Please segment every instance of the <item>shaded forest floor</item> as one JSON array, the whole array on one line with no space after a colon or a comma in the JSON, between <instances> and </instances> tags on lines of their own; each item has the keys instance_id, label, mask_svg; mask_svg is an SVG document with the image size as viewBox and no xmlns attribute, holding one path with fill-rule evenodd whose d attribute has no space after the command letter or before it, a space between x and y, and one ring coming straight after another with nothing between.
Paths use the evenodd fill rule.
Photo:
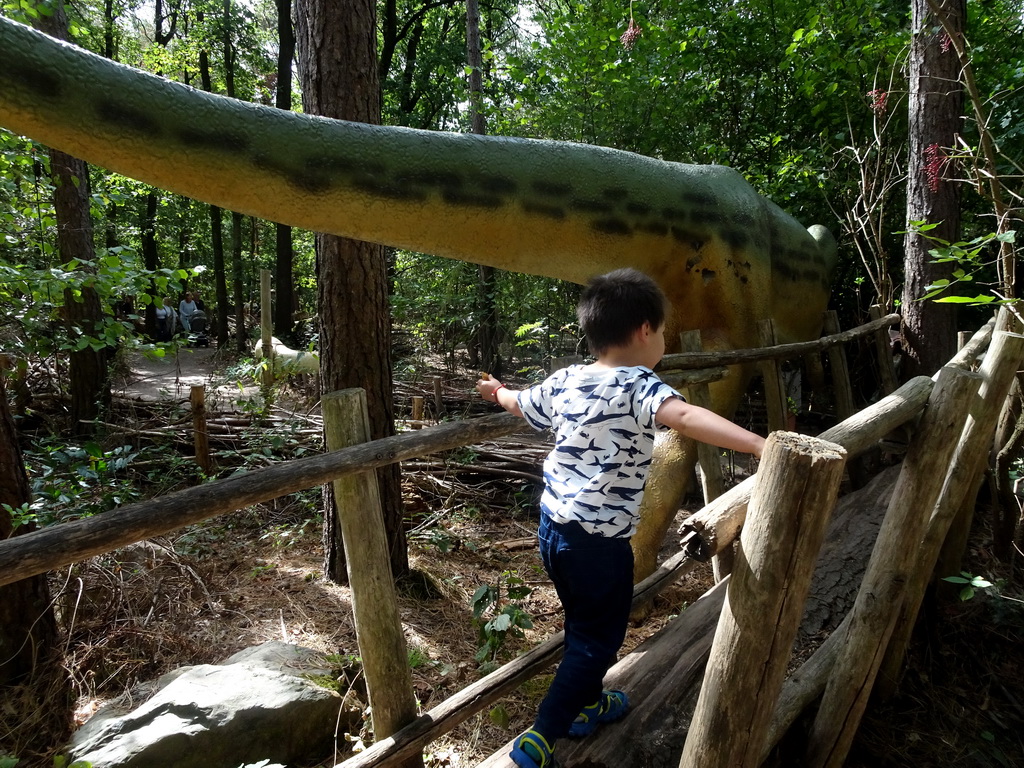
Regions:
<instances>
[{"instance_id":1,"label":"shaded forest floor","mask_svg":"<svg viewBox=\"0 0 1024 768\"><path fill-rule=\"evenodd\" d=\"M218 662L239 650L273 639L318 649L338 662L342 684L361 697L359 676L350 674L357 651L348 589L323 578L319 490L315 489L198 524L157 542L157 548L138 545L53 574L51 585L67 645L62 676L74 686L74 722L79 725L103 704L145 681L183 665ZM400 583L400 605L408 639L416 694L424 711L562 627L559 605L533 545L544 443L524 434L403 465L403 493L410 522L409 552L412 575ZM927 615L897 699L869 710L847 766L1024 766L1024 613L1020 588L998 584L1001 568L990 556L984 530L985 516L980 515L965 567L996 582L1003 590L981 590L972 600L947 604ZM245 430L258 394L253 385L237 386L238 370L221 379L222 363L202 349L169 361L137 365L109 422L132 425L110 439L155 442L188 485L188 425L182 401L192 383L224 384L207 403L226 426L214 436L221 468L252 467L319 448L309 382L300 381L283 391L269 417L274 429ZM529 724L549 678L544 675L428 747L427 768L473 766ZM49 767L58 744L46 735L61 730L51 706L29 694L7 697L0 715L0 748L22 757L22 768ZM520 603L534 624L522 637L508 637L493 659L475 660L481 641L470 602L478 587L521 585L532 590ZM709 567L696 570L660 596L645 623L630 628L624 653L657 630L712 585ZM458 418L494 412L471 394L472 378L435 370L442 377L446 417ZM399 416L407 416L412 393L434 400L432 379L424 375L395 385ZM315 765L332 766L351 753L351 739L370 738L365 731L339 738L336 752ZM679 520L701 505L693 496ZM665 551L674 551L674 537L669 535ZM155 490L168 491L166 479ZM729 466L742 475L746 466Z\"/></svg>"}]
</instances>

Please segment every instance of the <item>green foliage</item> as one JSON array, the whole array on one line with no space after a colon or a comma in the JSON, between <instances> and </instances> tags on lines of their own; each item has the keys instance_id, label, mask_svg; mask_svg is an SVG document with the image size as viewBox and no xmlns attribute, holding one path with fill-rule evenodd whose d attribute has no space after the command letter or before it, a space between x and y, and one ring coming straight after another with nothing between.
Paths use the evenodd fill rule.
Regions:
<instances>
[{"instance_id":1,"label":"green foliage","mask_svg":"<svg viewBox=\"0 0 1024 768\"><path fill-rule=\"evenodd\" d=\"M933 299L937 302L973 305L1016 303L1016 300L1008 299L1000 295L995 278L989 281L987 291L973 296L959 295L948 295L948 291L958 284L973 283L977 277L982 276L987 272L991 274L998 258L998 244L1003 243L1015 243L1015 231L985 234L966 241L950 242L929 234L938 224L919 221L910 222L910 231L928 240L937 246L929 250L933 264L949 264L951 268L950 277L936 280L926 287L926 292L919 300Z\"/></svg>"},{"instance_id":2,"label":"green foliage","mask_svg":"<svg viewBox=\"0 0 1024 768\"><path fill-rule=\"evenodd\" d=\"M532 619L521 603L532 591L518 576L506 570L500 577L497 585L482 585L475 592L471 601L474 621L477 625L481 644L474 658L481 666L495 661L498 652L509 636L524 637L524 629L533 628ZM485 619L485 613L491 617Z\"/></svg>"},{"instance_id":3,"label":"green foliage","mask_svg":"<svg viewBox=\"0 0 1024 768\"><path fill-rule=\"evenodd\" d=\"M140 454L130 445L118 446L108 451L95 442L87 442L81 445L68 445L54 442L43 444L24 454L33 498L27 509L13 510L5 506L12 515L15 526L30 523L43 527L70 520L91 516L137 499L140 495L134 479L127 471Z\"/></svg>"},{"instance_id":4,"label":"green foliage","mask_svg":"<svg viewBox=\"0 0 1024 768\"><path fill-rule=\"evenodd\" d=\"M961 572L961 575L957 576L944 577L943 581L963 586L958 594L961 601L966 601L972 599L975 595L977 589L987 589L993 587L993 583L981 577L972 575L967 572Z\"/></svg>"}]
</instances>

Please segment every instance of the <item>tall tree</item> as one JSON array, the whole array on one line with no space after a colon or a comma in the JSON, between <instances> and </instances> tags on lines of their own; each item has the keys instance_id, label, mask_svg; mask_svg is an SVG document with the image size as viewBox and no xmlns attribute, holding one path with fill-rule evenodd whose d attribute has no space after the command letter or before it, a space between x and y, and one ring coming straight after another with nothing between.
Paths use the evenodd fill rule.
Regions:
<instances>
[{"instance_id":1,"label":"tall tree","mask_svg":"<svg viewBox=\"0 0 1024 768\"><path fill-rule=\"evenodd\" d=\"M209 205L209 214L211 229L211 245L213 253L213 265L216 303L217 346L226 346L229 340L228 327L228 297L223 237L223 211L219 206ZM199 54L199 66L202 90L213 93L210 59L206 41L203 41ZM196 16L201 27L205 19L205 15L201 10Z\"/></svg>"},{"instance_id":2,"label":"tall tree","mask_svg":"<svg viewBox=\"0 0 1024 768\"><path fill-rule=\"evenodd\" d=\"M89 424L111 400L108 369L111 350L106 346L94 346L88 338L100 336L104 318L104 309L97 289L87 281L77 289L69 287L64 292L64 321L72 349L69 360L70 422L76 434L94 431ZM54 183L54 208L57 225L58 250L64 263L75 260L84 265L93 264L95 256L90 205L88 168L84 162L56 150L49 150L50 168ZM57 2L50 15L39 15L37 24L41 31L63 40L68 40L68 24L63 4Z\"/></svg>"},{"instance_id":3,"label":"tall tree","mask_svg":"<svg viewBox=\"0 0 1024 768\"><path fill-rule=\"evenodd\" d=\"M499 352L499 326L496 294L497 290L497 269L479 264L477 286L477 338L479 345L479 366L499 378L503 377L502 362ZM480 12L478 0L467 0L467 55L472 133L484 136L487 131L484 110L483 77L483 60L480 36Z\"/></svg>"},{"instance_id":4,"label":"tall tree","mask_svg":"<svg viewBox=\"0 0 1024 768\"><path fill-rule=\"evenodd\" d=\"M966 12L965 0L912 0L912 33L909 68L909 115L907 205L907 222L923 221L937 226L927 234L952 242L959 239L960 217L960 187L949 178L946 152L962 129L963 91L960 81L960 63L947 32L962 37ZM929 240L912 231L905 238L904 291L902 304L904 347L907 354L904 376L931 375L956 352L956 314L954 305L920 300L929 285L948 275L949 265L933 264L929 251L933 246ZM942 23L935 17L936 12L944 17Z\"/></svg>"},{"instance_id":5,"label":"tall tree","mask_svg":"<svg viewBox=\"0 0 1024 768\"><path fill-rule=\"evenodd\" d=\"M20 581L0 588L0 685L16 682L31 674L39 662L46 659L56 646L57 630L45 574ZM19 510L28 505L31 499L29 485L14 423L8 409L4 383L4 369L0 364L0 540L8 538L16 532L9 509ZM31 526L20 531L31 530Z\"/></svg>"},{"instance_id":6,"label":"tall tree","mask_svg":"<svg viewBox=\"0 0 1024 768\"><path fill-rule=\"evenodd\" d=\"M375 439L394 434L391 357L391 340L387 264L382 246L317 233L316 242L321 369L321 387L326 392L357 386L367 391L371 437ZM377 74L375 4L372 0L302 0L296 4L296 38L305 113L374 124L380 123L380 92ZM398 466L394 465L378 473L393 574L397 577L408 571L408 566ZM332 514L325 517L328 528L325 571L335 578L344 578L344 553L334 546Z\"/></svg>"},{"instance_id":7,"label":"tall tree","mask_svg":"<svg viewBox=\"0 0 1024 768\"><path fill-rule=\"evenodd\" d=\"M294 313L297 306L293 277L294 259L292 229L287 225L275 224L276 240L276 298L274 310L274 324L277 335L288 342L294 341ZM292 0L276 0L277 10L278 49L275 106L280 109L290 110L292 97L292 66L295 50L295 35L291 17Z\"/></svg>"}]
</instances>

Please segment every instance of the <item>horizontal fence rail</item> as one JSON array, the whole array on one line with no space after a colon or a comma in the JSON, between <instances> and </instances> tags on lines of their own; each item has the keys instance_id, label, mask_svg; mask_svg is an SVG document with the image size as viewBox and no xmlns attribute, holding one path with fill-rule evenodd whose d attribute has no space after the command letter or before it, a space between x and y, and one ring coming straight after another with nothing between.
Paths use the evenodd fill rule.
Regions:
<instances>
[{"instance_id":1,"label":"horizontal fence rail","mask_svg":"<svg viewBox=\"0 0 1024 768\"><path fill-rule=\"evenodd\" d=\"M120 507L96 516L49 527L0 541L0 586L95 556L235 510L319 485L349 474L382 467L400 461L518 432L532 431L524 421L510 414L496 414L473 420L454 422L373 441L337 451L281 462L270 467L239 473L225 479L175 492L158 498Z\"/></svg>"}]
</instances>

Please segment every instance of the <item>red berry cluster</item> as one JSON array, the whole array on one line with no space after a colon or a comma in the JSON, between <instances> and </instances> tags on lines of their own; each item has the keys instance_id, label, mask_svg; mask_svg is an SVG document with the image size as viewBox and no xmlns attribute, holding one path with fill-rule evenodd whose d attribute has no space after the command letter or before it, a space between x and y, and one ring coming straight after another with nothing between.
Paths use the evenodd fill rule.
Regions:
<instances>
[{"instance_id":1,"label":"red berry cluster","mask_svg":"<svg viewBox=\"0 0 1024 768\"><path fill-rule=\"evenodd\" d=\"M928 182L929 189L934 193L938 191L942 175L943 168L947 159L943 153L938 143L933 143L926 148L925 153L926 162L924 169Z\"/></svg>"},{"instance_id":2,"label":"red berry cluster","mask_svg":"<svg viewBox=\"0 0 1024 768\"><path fill-rule=\"evenodd\" d=\"M888 91L880 89L868 91L867 95L870 100L870 107L875 114L882 116L886 115Z\"/></svg>"},{"instance_id":3,"label":"red berry cluster","mask_svg":"<svg viewBox=\"0 0 1024 768\"><path fill-rule=\"evenodd\" d=\"M631 50L637 38L641 37L642 30L631 17L628 28L619 38L620 42L626 50Z\"/></svg>"}]
</instances>

